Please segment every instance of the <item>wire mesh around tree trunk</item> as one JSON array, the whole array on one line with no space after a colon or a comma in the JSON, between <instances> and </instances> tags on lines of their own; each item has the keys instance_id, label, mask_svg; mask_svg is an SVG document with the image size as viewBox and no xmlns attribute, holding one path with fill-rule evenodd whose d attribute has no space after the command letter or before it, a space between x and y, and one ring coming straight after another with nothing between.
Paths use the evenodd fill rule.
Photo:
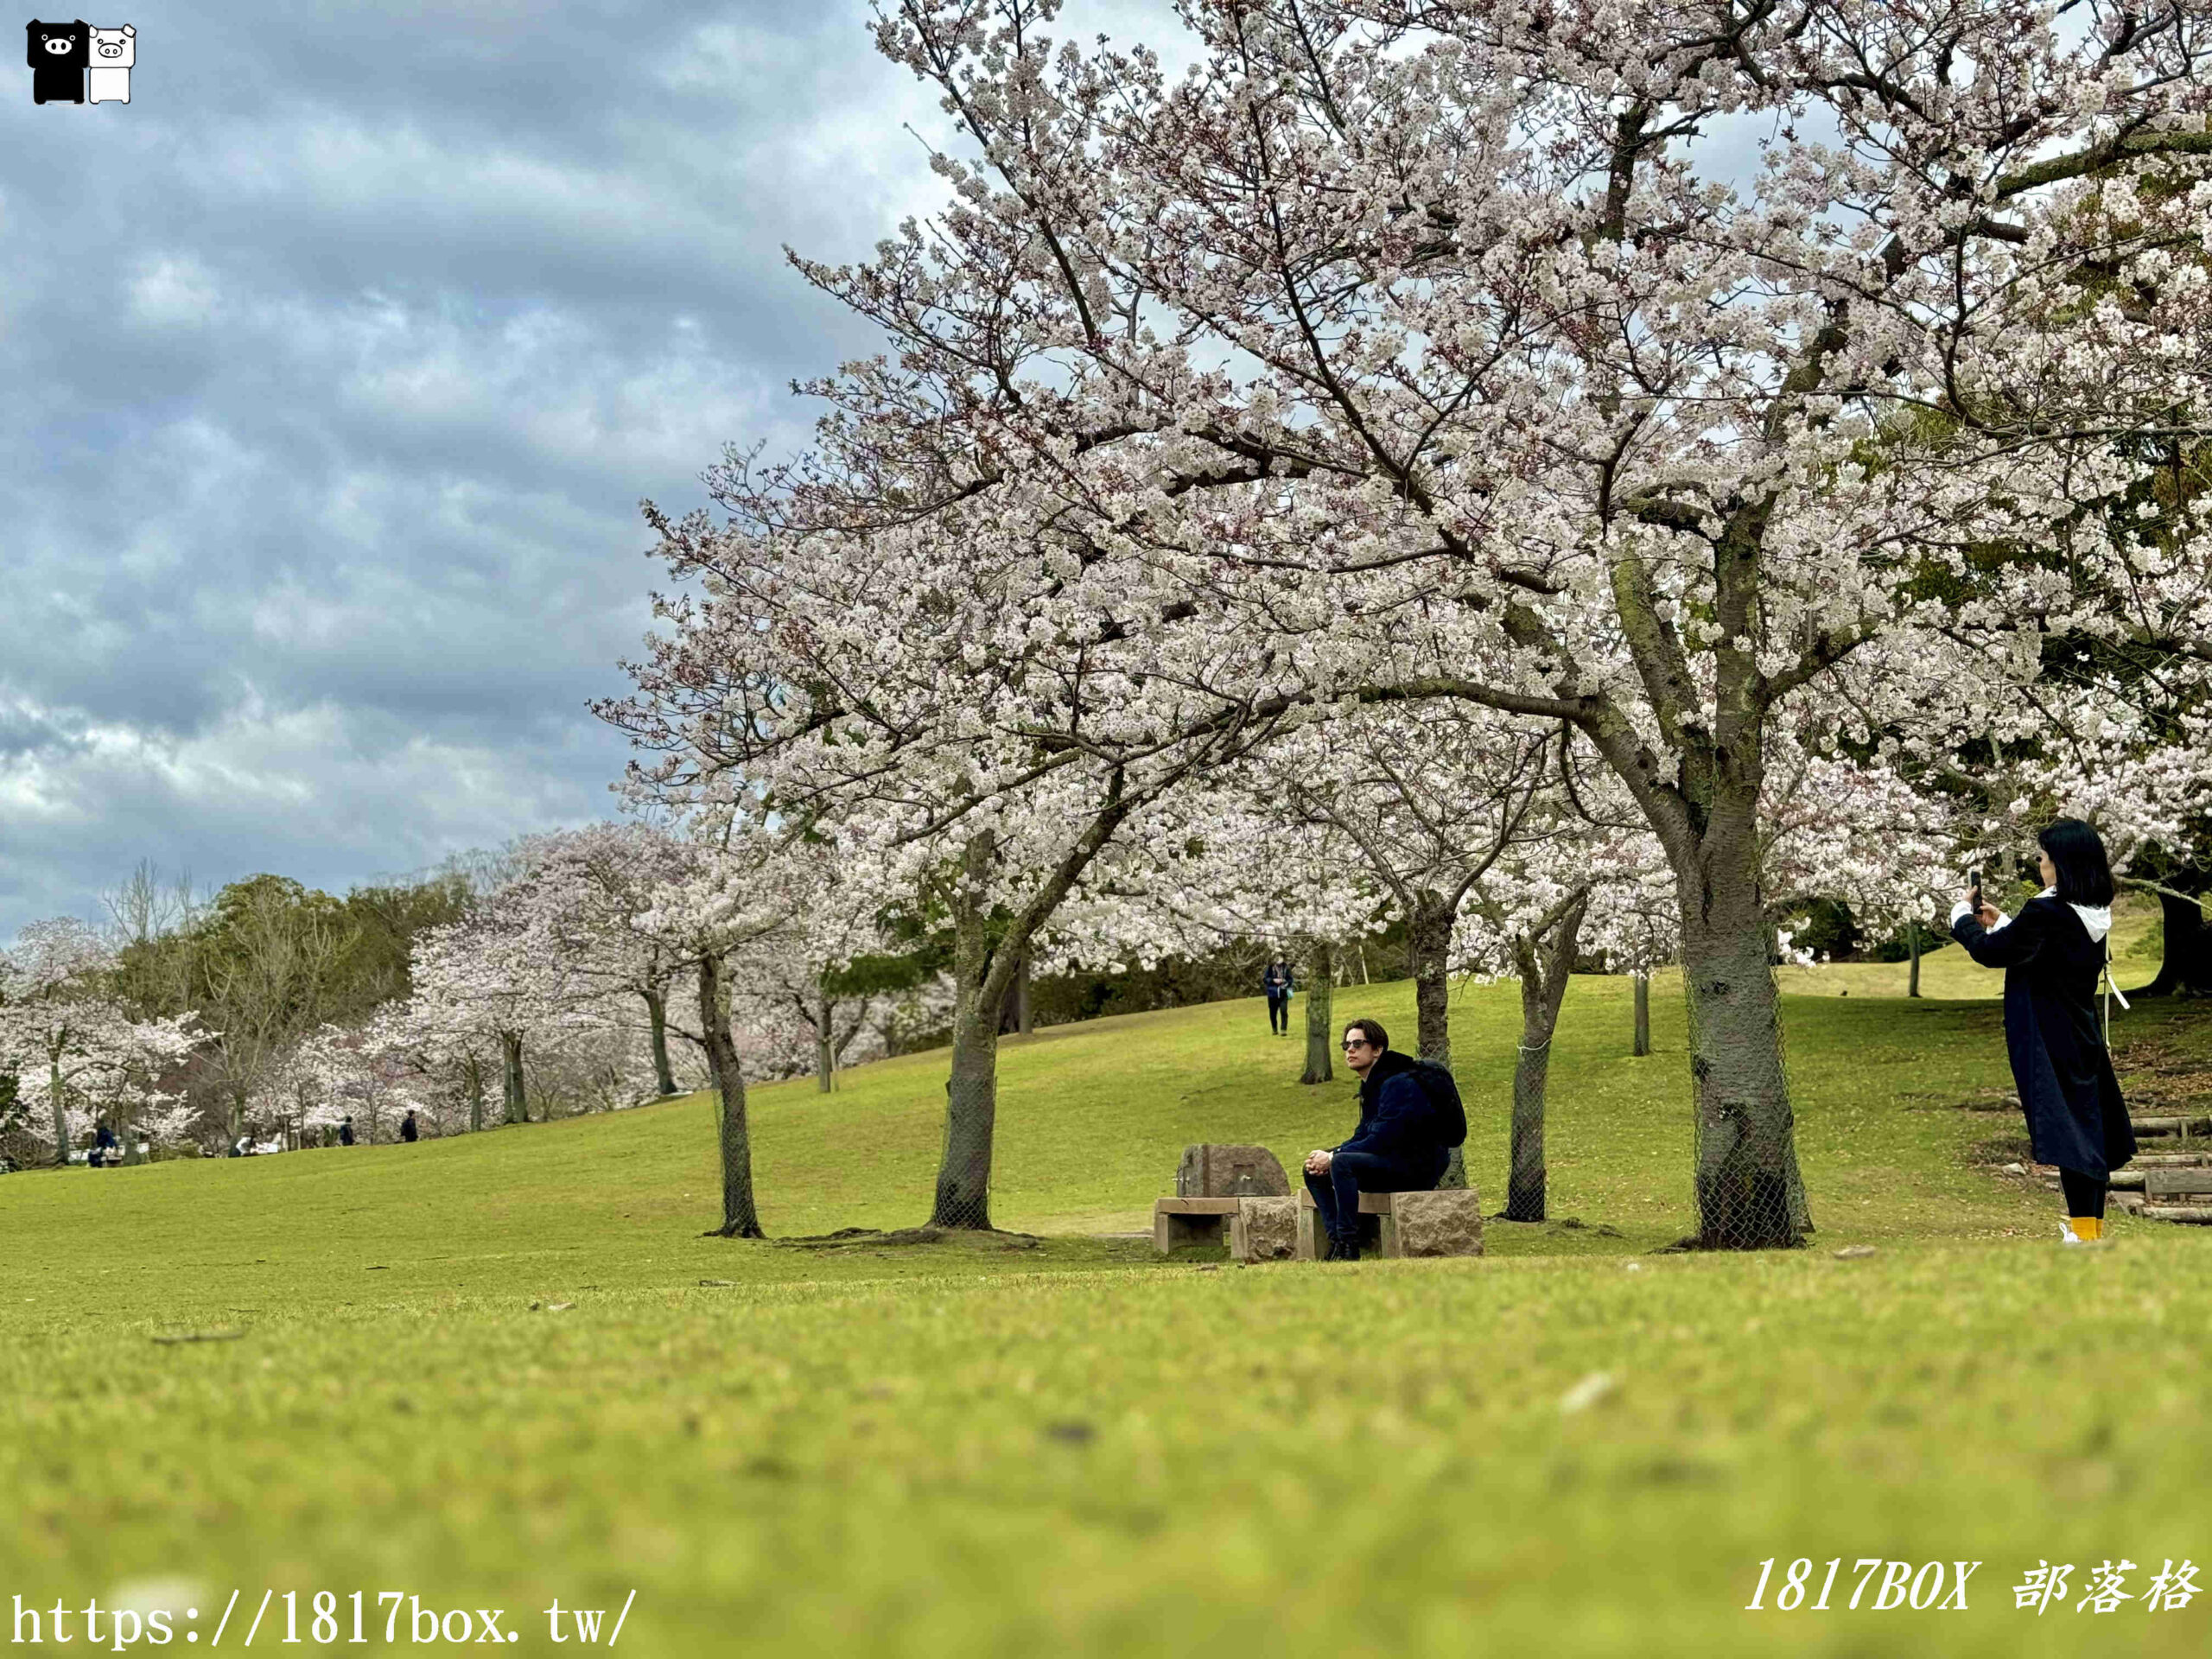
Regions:
<instances>
[{"instance_id":1,"label":"wire mesh around tree trunk","mask_svg":"<svg viewBox=\"0 0 2212 1659\"><path fill-rule=\"evenodd\" d=\"M1696 1235L1684 1242L1703 1249L1733 1249L1791 1248L1802 1245L1814 1227L1796 1150L1786 1044L1777 1007L1773 1035L1783 1094L1783 1111L1772 1128L1753 1122L1738 1106L1709 1107L1705 1095L1710 1066L1701 1039L1698 1002L1686 973L1684 988L1693 1078L1694 1198L1699 1220ZM1769 1133L1779 1134L1779 1145L1761 1143Z\"/></svg>"},{"instance_id":2,"label":"wire mesh around tree trunk","mask_svg":"<svg viewBox=\"0 0 2212 1659\"><path fill-rule=\"evenodd\" d=\"M992 1228L988 1193L977 1194L941 1191L938 1203L934 1205L931 1225L940 1228L987 1230Z\"/></svg>"},{"instance_id":3,"label":"wire mesh around tree trunk","mask_svg":"<svg viewBox=\"0 0 2212 1659\"><path fill-rule=\"evenodd\" d=\"M929 1225L940 1229L990 1229L989 1196L995 1147L996 1078L994 1065L960 1064L957 1057L953 1077L947 1079L945 1129Z\"/></svg>"}]
</instances>

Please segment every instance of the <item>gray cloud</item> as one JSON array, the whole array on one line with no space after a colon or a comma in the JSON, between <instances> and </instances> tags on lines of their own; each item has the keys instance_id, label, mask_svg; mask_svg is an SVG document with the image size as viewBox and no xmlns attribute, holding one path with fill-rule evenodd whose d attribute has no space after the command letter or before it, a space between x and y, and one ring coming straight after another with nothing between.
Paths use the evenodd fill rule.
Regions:
<instances>
[{"instance_id":1,"label":"gray cloud","mask_svg":"<svg viewBox=\"0 0 2212 1659\"><path fill-rule=\"evenodd\" d=\"M37 915L95 912L98 892L143 855L213 884L270 868L334 888L545 825L606 815L627 748L587 707L626 688L616 659L637 653L657 580L638 497L683 509L703 499L696 475L734 439L796 447L811 415L785 384L874 346L864 327L805 288L780 250L851 258L938 192L905 121L932 131L942 117L912 78L874 56L861 6L533 4L133 9L139 44L130 105L32 105L26 67L0 99L0 940Z\"/></svg>"}]
</instances>

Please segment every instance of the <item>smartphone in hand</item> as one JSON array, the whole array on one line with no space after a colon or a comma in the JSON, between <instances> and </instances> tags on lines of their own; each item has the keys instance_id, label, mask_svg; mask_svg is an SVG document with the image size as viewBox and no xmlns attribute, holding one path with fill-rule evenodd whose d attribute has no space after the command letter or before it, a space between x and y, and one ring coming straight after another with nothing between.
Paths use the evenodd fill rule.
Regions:
<instances>
[{"instance_id":1,"label":"smartphone in hand","mask_svg":"<svg viewBox=\"0 0 2212 1659\"><path fill-rule=\"evenodd\" d=\"M1974 911L1978 914L1984 903L1981 887L1981 871L1978 867L1967 872L1969 901Z\"/></svg>"}]
</instances>

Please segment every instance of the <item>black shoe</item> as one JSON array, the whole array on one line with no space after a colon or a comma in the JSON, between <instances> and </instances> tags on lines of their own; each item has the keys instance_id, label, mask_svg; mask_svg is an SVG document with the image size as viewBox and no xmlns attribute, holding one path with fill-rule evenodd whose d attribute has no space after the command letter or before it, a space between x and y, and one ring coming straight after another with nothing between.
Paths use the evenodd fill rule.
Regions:
<instances>
[{"instance_id":1,"label":"black shoe","mask_svg":"<svg viewBox=\"0 0 2212 1659\"><path fill-rule=\"evenodd\" d=\"M1360 1259L1361 1251L1360 1240L1355 1236L1332 1240L1327 1260L1356 1262Z\"/></svg>"}]
</instances>

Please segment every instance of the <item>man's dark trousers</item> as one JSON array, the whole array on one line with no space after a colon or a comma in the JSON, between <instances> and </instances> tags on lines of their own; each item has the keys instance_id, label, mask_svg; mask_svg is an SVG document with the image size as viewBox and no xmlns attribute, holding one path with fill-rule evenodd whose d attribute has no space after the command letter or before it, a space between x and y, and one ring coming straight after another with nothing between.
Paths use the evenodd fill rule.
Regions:
<instances>
[{"instance_id":1,"label":"man's dark trousers","mask_svg":"<svg viewBox=\"0 0 2212 1659\"><path fill-rule=\"evenodd\" d=\"M1440 1147L1432 1159L1416 1161L1393 1160L1365 1153L1342 1151L1333 1153L1327 1173L1305 1175L1325 1235L1332 1239L1357 1238L1360 1225L1359 1193L1431 1190L1441 1177L1447 1160Z\"/></svg>"}]
</instances>

